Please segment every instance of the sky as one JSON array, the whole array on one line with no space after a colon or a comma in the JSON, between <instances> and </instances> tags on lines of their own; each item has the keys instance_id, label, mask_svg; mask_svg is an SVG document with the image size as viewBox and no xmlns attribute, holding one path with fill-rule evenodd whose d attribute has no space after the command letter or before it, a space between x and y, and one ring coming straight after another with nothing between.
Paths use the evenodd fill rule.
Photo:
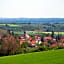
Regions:
<instances>
[{"instance_id":1,"label":"sky","mask_svg":"<svg viewBox=\"0 0 64 64\"><path fill-rule=\"evenodd\" d=\"M22 18L20 17L25 18L64 18L64 0L0 0L0 18Z\"/></svg>"}]
</instances>

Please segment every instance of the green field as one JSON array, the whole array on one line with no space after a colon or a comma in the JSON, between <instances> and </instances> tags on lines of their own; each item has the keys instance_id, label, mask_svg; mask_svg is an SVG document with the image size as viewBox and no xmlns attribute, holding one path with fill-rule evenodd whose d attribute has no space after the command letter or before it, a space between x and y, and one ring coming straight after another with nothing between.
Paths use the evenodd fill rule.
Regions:
<instances>
[{"instance_id":1,"label":"green field","mask_svg":"<svg viewBox=\"0 0 64 64\"><path fill-rule=\"evenodd\" d=\"M27 31L27 34L39 34L41 33L44 34L42 33L49 34L47 33L51 34L53 32L41 32L31 31ZM56 36L57 35L59 34L64 35L64 32L54 32ZM21 31L14 31L15 34L23 34L23 32Z\"/></svg>"},{"instance_id":2,"label":"green field","mask_svg":"<svg viewBox=\"0 0 64 64\"><path fill-rule=\"evenodd\" d=\"M18 28L21 29L21 28L18 27L24 27L24 26L28 26L28 24L7 24L9 26L9 30L10 28L14 28L13 31L15 28ZM52 26L44 25L44 24L31 24L29 25L29 28L31 25L32 27L40 27L40 28L46 27L47 28L51 27ZM61 34L64 35L64 31L61 31L61 29L59 29L61 27L61 28L64 28L64 24L55 24L55 26L58 26L55 28L55 31L58 29L59 29L60 32L59 32L59 34ZM37 32L36 31L27 31L27 34L40 34L40 33L45 33L45 34L48 34L48 33L51 34L51 32L41 32L41 31ZM15 34L23 34L23 32L21 32L20 30L16 30L16 31L14 31ZM0 27L6 28L6 24L0 24ZM58 34L58 31L57 32L55 32L55 35L57 35ZM64 30L64 29L62 29L62 30Z\"/></svg>"},{"instance_id":3,"label":"green field","mask_svg":"<svg viewBox=\"0 0 64 64\"><path fill-rule=\"evenodd\" d=\"M11 56L0 57L0 64L64 64L64 50L63 49L61 50L57 50L47 51L34 53L22 54Z\"/></svg>"}]
</instances>

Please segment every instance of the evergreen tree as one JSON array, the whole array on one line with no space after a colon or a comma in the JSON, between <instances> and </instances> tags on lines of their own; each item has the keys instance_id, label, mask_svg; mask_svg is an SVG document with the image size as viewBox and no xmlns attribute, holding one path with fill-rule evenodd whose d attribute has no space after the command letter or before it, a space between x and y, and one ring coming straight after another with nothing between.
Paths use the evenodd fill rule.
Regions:
<instances>
[{"instance_id":1,"label":"evergreen tree","mask_svg":"<svg viewBox=\"0 0 64 64\"><path fill-rule=\"evenodd\" d=\"M14 32L12 30L12 34L14 37Z\"/></svg>"},{"instance_id":2,"label":"evergreen tree","mask_svg":"<svg viewBox=\"0 0 64 64\"><path fill-rule=\"evenodd\" d=\"M9 29L6 31L10 34L11 34Z\"/></svg>"},{"instance_id":3,"label":"evergreen tree","mask_svg":"<svg viewBox=\"0 0 64 64\"><path fill-rule=\"evenodd\" d=\"M52 31L51 37L54 38L54 31Z\"/></svg>"}]
</instances>

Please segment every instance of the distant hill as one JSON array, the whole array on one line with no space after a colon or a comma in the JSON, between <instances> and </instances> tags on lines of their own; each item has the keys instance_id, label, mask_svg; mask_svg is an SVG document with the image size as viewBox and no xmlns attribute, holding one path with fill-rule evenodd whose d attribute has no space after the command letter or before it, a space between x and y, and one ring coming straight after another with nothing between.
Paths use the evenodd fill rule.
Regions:
<instances>
[{"instance_id":1,"label":"distant hill","mask_svg":"<svg viewBox=\"0 0 64 64\"><path fill-rule=\"evenodd\" d=\"M47 22L54 23L64 23L64 18L0 18L0 23L49 23Z\"/></svg>"}]
</instances>

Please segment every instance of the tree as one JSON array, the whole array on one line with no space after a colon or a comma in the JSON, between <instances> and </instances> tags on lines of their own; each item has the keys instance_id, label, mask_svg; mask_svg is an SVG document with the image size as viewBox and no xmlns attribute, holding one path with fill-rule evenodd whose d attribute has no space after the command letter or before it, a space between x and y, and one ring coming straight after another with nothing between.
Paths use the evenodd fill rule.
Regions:
<instances>
[{"instance_id":1,"label":"tree","mask_svg":"<svg viewBox=\"0 0 64 64\"><path fill-rule=\"evenodd\" d=\"M41 41L44 42L44 37L41 37Z\"/></svg>"},{"instance_id":2,"label":"tree","mask_svg":"<svg viewBox=\"0 0 64 64\"><path fill-rule=\"evenodd\" d=\"M9 29L6 31L10 34L11 34Z\"/></svg>"},{"instance_id":3,"label":"tree","mask_svg":"<svg viewBox=\"0 0 64 64\"><path fill-rule=\"evenodd\" d=\"M23 48L27 48L28 46L28 42L24 41L26 42L22 42L24 43L20 46Z\"/></svg>"},{"instance_id":4,"label":"tree","mask_svg":"<svg viewBox=\"0 0 64 64\"><path fill-rule=\"evenodd\" d=\"M51 37L54 38L54 31L52 31Z\"/></svg>"},{"instance_id":5,"label":"tree","mask_svg":"<svg viewBox=\"0 0 64 64\"><path fill-rule=\"evenodd\" d=\"M11 35L15 36L14 35L14 32L12 31Z\"/></svg>"},{"instance_id":6,"label":"tree","mask_svg":"<svg viewBox=\"0 0 64 64\"><path fill-rule=\"evenodd\" d=\"M58 34L56 37L56 41L59 41L61 39L61 35Z\"/></svg>"},{"instance_id":7,"label":"tree","mask_svg":"<svg viewBox=\"0 0 64 64\"><path fill-rule=\"evenodd\" d=\"M10 36L8 36L4 38L2 38L2 41L0 54L3 55L10 55L18 53L19 49L19 45L20 46L18 42L14 37L15 36L8 35Z\"/></svg>"}]
</instances>

